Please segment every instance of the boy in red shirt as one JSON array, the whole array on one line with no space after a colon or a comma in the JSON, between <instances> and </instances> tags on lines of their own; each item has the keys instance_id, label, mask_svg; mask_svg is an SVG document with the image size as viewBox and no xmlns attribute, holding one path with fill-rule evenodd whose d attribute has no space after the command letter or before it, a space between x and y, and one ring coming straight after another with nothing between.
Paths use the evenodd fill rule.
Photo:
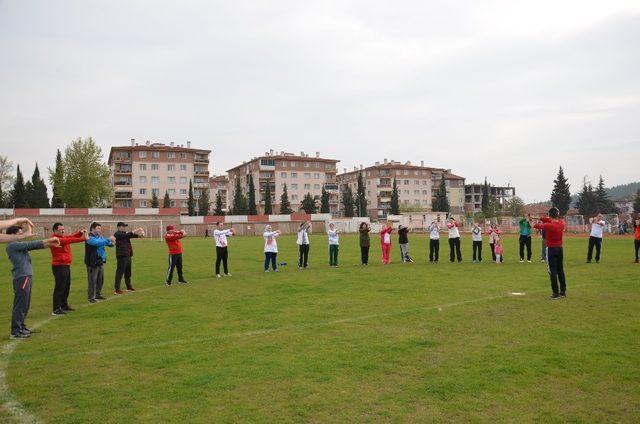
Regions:
<instances>
[{"instance_id":1,"label":"boy in red shirt","mask_svg":"<svg viewBox=\"0 0 640 424\"><path fill-rule=\"evenodd\" d=\"M639 217L635 219L634 230L634 237L635 257L635 263L639 263L640 238L640 217Z\"/></svg>"},{"instance_id":2,"label":"boy in red shirt","mask_svg":"<svg viewBox=\"0 0 640 424\"><path fill-rule=\"evenodd\" d=\"M174 225L168 225L166 228L167 231L164 237L166 243L169 249L169 265L166 280L166 285L169 286L172 284L172 280L174 269L177 270L179 284L188 282L184 279L182 271L182 247L180 239L182 239L186 234L184 230L175 230Z\"/></svg>"},{"instance_id":3,"label":"boy in red shirt","mask_svg":"<svg viewBox=\"0 0 640 424\"><path fill-rule=\"evenodd\" d=\"M556 300L566 297L566 283L563 265L563 234L566 228L563 220L559 218L559 210L554 207L549 210L549 217L542 217L540 222L535 224L534 228L545 231L545 241L547 249L547 259L548 271L550 276L552 292L551 299ZM560 284L560 288L558 288L558 280Z\"/></svg>"},{"instance_id":4,"label":"boy in red shirt","mask_svg":"<svg viewBox=\"0 0 640 424\"><path fill-rule=\"evenodd\" d=\"M52 237L58 238L60 246L51 246L50 248L52 259L52 272L54 277L55 283L53 294L53 310L52 315L57 316L73 310L68 304L68 298L70 290L71 277L70 274L70 266L72 262L71 244L75 243L84 242L87 238L87 232L84 228L76 233L66 236L63 223L56 222L52 227L53 233Z\"/></svg>"}]
</instances>

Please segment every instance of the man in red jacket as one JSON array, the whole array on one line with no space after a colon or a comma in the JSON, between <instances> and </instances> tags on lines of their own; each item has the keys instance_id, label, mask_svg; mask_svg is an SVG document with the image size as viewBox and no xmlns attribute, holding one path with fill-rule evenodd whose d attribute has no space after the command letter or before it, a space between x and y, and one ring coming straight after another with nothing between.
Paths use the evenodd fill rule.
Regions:
<instances>
[{"instance_id":1,"label":"man in red jacket","mask_svg":"<svg viewBox=\"0 0 640 424\"><path fill-rule=\"evenodd\" d=\"M563 266L563 234L566 227L564 221L559 218L559 210L554 207L549 210L549 217L542 217L541 222L534 225L534 228L545 231L545 240L547 252L547 259L548 271L550 276L552 292L551 299L555 300L566 297L566 284ZM558 279L560 283L560 288L558 288Z\"/></svg>"},{"instance_id":2,"label":"man in red jacket","mask_svg":"<svg viewBox=\"0 0 640 424\"><path fill-rule=\"evenodd\" d=\"M172 284L173 273L175 268L177 271L179 284L188 282L184 279L182 271L182 247L180 239L182 239L186 234L184 230L175 230L174 225L168 225L166 228L167 231L164 237L166 243L169 249L169 264L166 279L166 285L169 286Z\"/></svg>"},{"instance_id":3,"label":"man in red jacket","mask_svg":"<svg viewBox=\"0 0 640 424\"><path fill-rule=\"evenodd\" d=\"M71 279L70 272L70 266L72 262L71 244L85 241L87 237L87 230L83 229L69 236L65 235L65 229L62 223L56 222L53 226L53 237L57 238L60 242L60 246L51 246L50 249L52 257L52 271L54 276L55 284L53 295L53 310L52 315L57 316L73 310L68 304L68 299Z\"/></svg>"}]
</instances>

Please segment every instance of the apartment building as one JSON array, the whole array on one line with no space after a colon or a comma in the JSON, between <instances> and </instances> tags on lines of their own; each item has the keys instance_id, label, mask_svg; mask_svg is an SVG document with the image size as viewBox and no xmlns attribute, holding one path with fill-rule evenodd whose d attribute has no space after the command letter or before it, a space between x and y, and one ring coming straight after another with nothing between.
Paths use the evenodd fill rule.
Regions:
<instances>
[{"instance_id":1,"label":"apartment building","mask_svg":"<svg viewBox=\"0 0 640 424\"><path fill-rule=\"evenodd\" d=\"M210 210L212 214L215 209L216 205L216 199L219 194L222 201L222 210L225 214L228 213L228 202L227 204L228 196L228 191L229 181L227 175L217 175L209 178L209 190Z\"/></svg>"},{"instance_id":2,"label":"apartment building","mask_svg":"<svg viewBox=\"0 0 640 424\"><path fill-rule=\"evenodd\" d=\"M358 175L362 174L367 202L368 215L374 220L385 218L389 213L393 182L395 178L399 196L400 205L416 210L431 211L436 191L439 188L444 174L447 193L452 213L462 213L464 209L464 178L451 173L450 169L427 167L422 160L420 165L414 165L409 161L402 163L397 161L384 159L382 163L376 161L374 166L364 167L355 167L351 172L344 169L343 173L337 176L341 192L350 187L355 197L357 190L357 183Z\"/></svg>"},{"instance_id":3,"label":"apartment building","mask_svg":"<svg viewBox=\"0 0 640 424\"><path fill-rule=\"evenodd\" d=\"M479 183L474 183L465 185L465 211L475 213L482 211L482 204L483 194L482 190L483 184ZM493 186L489 185L489 193L490 197L498 206L498 210L503 209L509 200L510 201L515 195L515 187L508 186L504 187Z\"/></svg>"},{"instance_id":4,"label":"apartment building","mask_svg":"<svg viewBox=\"0 0 640 424\"><path fill-rule=\"evenodd\" d=\"M135 139L131 139L130 146L111 147L108 162L111 172L111 183L114 190L113 207L124 208L140 208L151 207L153 193L158 197L160 206L162 206L165 193L169 194L172 207L179 207L186 213L188 208L188 196L189 180L193 181L194 197L198 198L202 190L209 187L209 162L210 150L191 148L191 142L187 141L186 146L172 142L168 144L147 142L140 144L136 143Z\"/></svg>"},{"instance_id":5,"label":"apartment building","mask_svg":"<svg viewBox=\"0 0 640 424\"><path fill-rule=\"evenodd\" d=\"M270 184L272 196L273 213L278 213L280 209L280 201L285 183L293 212L299 211L302 200L307 193L320 198L323 187L329 194L330 213L338 215L339 195L336 177L338 160L322 158L320 152L316 152L314 157L301 151L299 155L282 151L278 152L271 150L262 156L256 157L228 170L228 204L230 209L233 204L236 182L239 181L244 194L247 196L249 175L252 175L256 191L256 201L259 214L264 212L264 205L266 184Z\"/></svg>"}]
</instances>

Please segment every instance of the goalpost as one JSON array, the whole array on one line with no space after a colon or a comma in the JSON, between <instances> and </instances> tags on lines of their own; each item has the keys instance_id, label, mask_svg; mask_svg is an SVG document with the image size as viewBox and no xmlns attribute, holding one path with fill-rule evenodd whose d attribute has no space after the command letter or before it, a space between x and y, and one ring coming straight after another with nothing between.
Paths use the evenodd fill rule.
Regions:
<instances>
[{"instance_id":1,"label":"goalpost","mask_svg":"<svg viewBox=\"0 0 640 424\"><path fill-rule=\"evenodd\" d=\"M103 236L108 237L117 231L117 222L124 222L128 224L127 231L133 231L138 228L142 228L145 233L145 238L158 241L163 241L164 227L162 219L152 219L150 220L133 220L111 221L99 221L103 230Z\"/></svg>"}]
</instances>

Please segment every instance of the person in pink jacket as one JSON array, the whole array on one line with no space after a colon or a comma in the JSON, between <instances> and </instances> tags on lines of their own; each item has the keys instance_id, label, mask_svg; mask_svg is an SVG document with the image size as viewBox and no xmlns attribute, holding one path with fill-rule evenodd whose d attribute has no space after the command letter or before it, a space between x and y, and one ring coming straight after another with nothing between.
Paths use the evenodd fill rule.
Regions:
<instances>
[{"instance_id":1,"label":"person in pink jacket","mask_svg":"<svg viewBox=\"0 0 640 424\"><path fill-rule=\"evenodd\" d=\"M390 260L391 242L391 233L393 229L390 223L387 223L385 227L381 230L380 234L381 238L382 262L384 264L389 264Z\"/></svg>"},{"instance_id":2,"label":"person in pink jacket","mask_svg":"<svg viewBox=\"0 0 640 424\"><path fill-rule=\"evenodd\" d=\"M501 231L499 229L496 224L491 224L491 225L487 232L489 236L489 243L492 254L492 259L495 263L496 259L495 244L500 238ZM503 253L500 253L500 262L503 262Z\"/></svg>"}]
</instances>

